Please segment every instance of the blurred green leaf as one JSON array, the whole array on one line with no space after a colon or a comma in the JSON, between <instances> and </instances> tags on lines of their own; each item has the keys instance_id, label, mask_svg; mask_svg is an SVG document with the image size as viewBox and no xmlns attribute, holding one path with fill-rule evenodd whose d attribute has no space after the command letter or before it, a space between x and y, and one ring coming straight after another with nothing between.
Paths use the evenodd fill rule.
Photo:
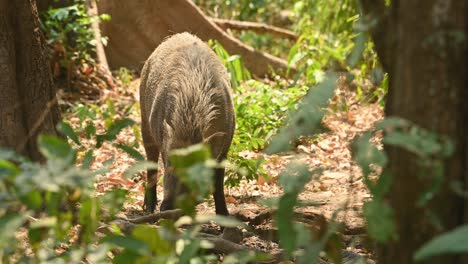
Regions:
<instances>
[{"instance_id":1,"label":"blurred green leaf","mask_svg":"<svg viewBox=\"0 0 468 264\"><path fill-rule=\"evenodd\" d=\"M85 169L89 170L94 159L94 153L92 149L88 150L83 158L82 165L82 169Z\"/></svg>"},{"instance_id":2,"label":"blurred green leaf","mask_svg":"<svg viewBox=\"0 0 468 264\"><path fill-rule=\"evenodd\" d=\"M322 109L327 106L329 99L333 96L338 76L331 73L327 75L326 79L316 87L311 89L302 101L298 109L290 118L289 123L285 128L281 129L279 134L273 138L272 142L265 151L269 155L288 150L291 148L290 142L300 136L307 136L324 130L321 124L324 114Z\"/></svg>"},{"instance_id":3,"label":"blurred green leaf","mask_svg":"<svg viewBox=\"0 0 468 264\"><path fill-rule=\"evenodd\" d=\"M155 254L160 255L167 255L172 251L170 243L162 238L159 233L158 230L153 227L146 225L141 225L137 227L132 231L132 237L139 240L144 242Z\"/></svg>"},{"instance_id":4,"label":"blurred green leaf","mask_svg":"<svg viewBox=\"0 0 468 264\"><path fill-rule=\"evenodd\" d=\"M102 242L108 243L117 246L124 248L124 249L135 253L142 256L150 256L151 254L150 245L147 244L146 241L143 241L136 238L117 235L108 235L102 239Z\"/></svg>"},{"instance_id":5,"label":"blurred green leaf","mask_svg":"<svg viewBox=\"0 0 468 264\"><path fill-rule=\"evenodd\" d=\"M76 144L80 145L79 137L78 136L75 132L73 128L68 123L61 121L57 126L57 130L63 134L64 135L68 137L76 143Z\"/></svg>"},{"instance_id":6,"label":"blurred green leaf","mask_svg":"<svg viewBox=\"0 0 468 264\"><path fill-rule=\"evenodd\" d=\"M370 236L377 241L381 243L385 243L391 240L396 239L397 232L394 220L394 213L392 208L386 203L380 200L371 200L373 201L366 202L363 207L363 213L367 221L367 229Z\"/></svg>"},{"instance_id":7,"label":"blurred green leaf","mask_svg":"<svg viewBox=\"0 0 468 264\"><path fill-rule=\"evenodd\" d=\"M75 161L76 155L75 151L71 147L68 143L61 139L57 137L45 135L40 135L38 138L38 146L40 151L46 158L51 159L62 159L67 161L71 163Z\"/></svg>"},{"instance_id":8,"label":"blurred green leaf","mask_svg":"<svg viewBox=\"0 0 468 264\"><path fill-rule=\"evenodd\" d=\"M154 162L148 161L138 161L133 165L126 171L125 171L124 175L126 178L130 178L131 177L137 173L143 170L155 170L158 168L158 164Z\"/></svg>"},{"instance_id":9,"label":"blurred green leaf","mask_svg":"<svg viewBox=\"0 0 468 264\"><path fill-rule=\"evenodd\" d=\"M26 219L26 216L18 213L13 212L9 212L0 217L0 248L4 248L6 247L14 241L15 232L22 226Z\"/></svg>"},{"instance_id":10,"label":"blurred green leaf","mask_svg":"<svg viewBox=\"0 0 468 264\"><path fill-rule=\"evenodd\" d=\"M139 161L141 161L145 160L145 158L139 151L132 147L124 144L120 144L114 144L114 146L122 150L128 154L135 159Z\"/></svg>"},{"instance_id":11,"label":"blurred green leaf","mask_svg":"<svg viewBox=\"0 0 468 264\"><path fill-rule=\"evenodd\" d=\"M460 254L468 252L468 225L464 225L458 227L451 231L442 234L434 238L425 244L419 249L415 252L413 259L418 262L426 260L432 257L437 256L448 254Z\"/></svg>"}]
</instances>

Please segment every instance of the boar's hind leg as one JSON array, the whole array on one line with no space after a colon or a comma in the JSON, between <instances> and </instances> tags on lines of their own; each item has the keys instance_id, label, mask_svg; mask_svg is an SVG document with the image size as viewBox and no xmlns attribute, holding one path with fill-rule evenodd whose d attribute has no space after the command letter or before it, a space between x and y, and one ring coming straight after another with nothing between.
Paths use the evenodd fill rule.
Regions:
<instances>
[{"instance_id":1,"label":"boar's hind leg","mask_svg":"<svg viewBox=\"0 0 468 264\"><path fill-rule=\"evenodd\" d=\"M157 184L157 169L147 169L147 180L145 189L144 202L144 210L149 213L153 213L156 207L157 203L157 190L156 192ZM147 132L148 130L142 125L142 133L143 141L147 157L147 160L152 161L158 164L159 154L159 150L157 146Z\"/></svg>"},{"instance_id":2,"label":"boar's hind leg","mask_svg":"<svg viewBox=\"0 0 468 264\"><path fill-rule=\"evenodd\" d=\"M224 193L224 179L225 169L223 168L219 168L215 170L215 190L213 195L215 203L215 208L216 214L223 215L229 215L229 214L226 203Z\"/></svg>"},{"instance_id":3,"label":"boar's hind leg","mask_svg":"<svg viewBox=\"0 0 468 264\"><path fill-rule=\"evenodd\" d=\"M177 178L173 174L173 168L170 164L170 162L163 157L165 165L164 182L164 198L162 202L160 207L160 211L172 210L175 206L176 195L178 192L178 188L180 188Z\"/></svg>"}]
</instances>

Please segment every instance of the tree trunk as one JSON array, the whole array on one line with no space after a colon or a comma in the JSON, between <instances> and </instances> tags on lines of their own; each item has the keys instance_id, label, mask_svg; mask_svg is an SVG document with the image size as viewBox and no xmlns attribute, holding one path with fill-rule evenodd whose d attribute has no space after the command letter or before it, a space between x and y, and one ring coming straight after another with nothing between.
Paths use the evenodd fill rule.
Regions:
<instances>
[{"instance_id":1,"label":"tree trunk","mask_svg":"<svg viewBox=\"0 0 468 264\"><path fill-rule=\"evenodd\" d=\"M0 0L0 132L0 146L12 148L34 160L42 159L36 145L36 139L39 133L56 134L55 127L59 117L51 75L47 60L47 55L44 38L40 30L35 0Z\"/></svg>"},{"instance_id":2,"label":"tree trunk","mask_svg":"<svg viewBox=\"0 0 468 264\"><path fill-rule=\"evenodd\" d=\"M106 13L111 15L111 21L106 23L100 23L104 34L110 38L106 50L108 60L111 67L124 67L140 69L144 62L158 45L167 37L173 34L186 31L196 35L206 41L210 39L216 39L224 46L229 53L242 56L246 67L255 75L262 77L269 74L271 69L279 70L285 73L288 65L285 61L268 54L257 51L229 35L220 28L207 17L189 0L140 0L136 1L118 0L102 0L98 2L99 13Z\"/></svg>"},{"instance_id":3,"label":"tree trunk","mask_svg":"<svg viewBox=\"0 0 468 264\"><path fill-rule=\"evenodd\" d=\"M420 246L442 232L450 230L457 226L468 222L467 202L450 190L449 184L455 181L466 184L468 180L468 89L467 36L468 4L466 0L429 0L423 1L391 0L391 8L386 8L383 0L362 0L363 7L368 14L377 16L378 24L372 33L377 50L384 66L389 73L390 86L385 108L386 116L398 116L413 121L418 125L441 135L446 135L453 139L456 149L454 154L446 163L445 177L442 189L425 208L416 208L416 201L431 180L422 176L415 156L399 148L385 146L390 159L389 170L394 179L388 199L395 210L399 241L379 247L379 263L413 263L412 256ZM424 263L462 263L467 260L452 255L434 258ZM440 221L441 227L434 226L429 215L431 211Z\"/></svg>"}]
</instances>

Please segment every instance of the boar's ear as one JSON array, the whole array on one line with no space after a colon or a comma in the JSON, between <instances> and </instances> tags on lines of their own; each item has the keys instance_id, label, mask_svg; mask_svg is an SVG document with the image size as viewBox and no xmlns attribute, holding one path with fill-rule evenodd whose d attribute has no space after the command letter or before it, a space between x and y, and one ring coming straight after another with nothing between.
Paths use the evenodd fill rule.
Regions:
<instances>
[{"instance_id":1,"label":"boar's ear","mask_svg":"<svg viewBox=\"0 0 468 264\"><path fill-rule=\"evenodd\" d=\"M222 132L218 132L214 133L206 138L203 139L203 143L209 145L213 139L217 137L221 137L226 135L226 133Z\"/></svg>"}]
</instances>

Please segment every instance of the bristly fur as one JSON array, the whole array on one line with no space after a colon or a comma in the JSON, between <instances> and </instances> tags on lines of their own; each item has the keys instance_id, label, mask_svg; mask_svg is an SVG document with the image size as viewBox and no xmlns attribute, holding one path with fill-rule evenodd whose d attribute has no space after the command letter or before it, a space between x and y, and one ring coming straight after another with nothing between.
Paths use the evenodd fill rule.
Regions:
<instances>
[{"instance_id":1,"label":"bristly fur","mask_svg":"<svg viewBox=\"0 0 468 264\"><path fill-rule=\"evenodd\" d=\"M162 43L150 57L142 72L142 81L145 76L147 81L143 88L141 96L142 112L149 113L148 122L156 141L165 145L164 150L186 147L190 145L203 142L215 132L228 132L217 129L210 129L214 120L223 118L234 119L229 117L232 113L225 117L221 117L226 112L220 113L220 108L227 109L233 108L229 88L229 79L225 68L212 50L198 38L188 33L181 33L173 36ZM227 120L225 129L229 131L227 138L234 128L230 123L234 120Z\"/></svg>"},{"instance_id":2,"label":"bristly fur","mask_svg":"<svg viewBox=\"0 0 468 264\"><path fill-rule=\"evenodd\" d=\"M235 127L234 109L230 91L229 78L226 69L220 60L210 48L198 38L188 33L183 33L172 36L159 45L146 62L141 72L140 100L142 123L142 136L145 149L148 159L157 162L161 154L165 166L164 187L164 199L161 205L160 210L168 210L174 208L176 197L183 189L169 161L169 155L172 150L179 148L184 148L197 143L205 143L210 147L212 155L219 162L227 158L228 151L232 140ZM213 195L217 214L228 215L228 210L225 202L223 184L224 180L224 168L216 168L215 172L214 191ZM148 170L144 204L148 212L153 212L156 206L157 200L156 186L157 182L157 170Z\"/></svg>"},{"instance_id":3,"label":"bristly fur","mask_svg":"<svg viewBox=\"0 0 468 264\"><path fill-rule=\"evenodd\" d=\"M195 144L203 141L203 137L206 133L212 121L219 112L216 102L222 96L219 89L215 89L213 79L209 72L210 66L199 56L192 56L190 46L187 50L182 51L186 57L182 57L180 61L170 69L171 73L176 79L171 79L169 83L170 89L168 89L168 102L171 106L168 109L167 117L166 121L171 128L173 134L169 136L187 144Z\"/></svg>"}]
</instances>

